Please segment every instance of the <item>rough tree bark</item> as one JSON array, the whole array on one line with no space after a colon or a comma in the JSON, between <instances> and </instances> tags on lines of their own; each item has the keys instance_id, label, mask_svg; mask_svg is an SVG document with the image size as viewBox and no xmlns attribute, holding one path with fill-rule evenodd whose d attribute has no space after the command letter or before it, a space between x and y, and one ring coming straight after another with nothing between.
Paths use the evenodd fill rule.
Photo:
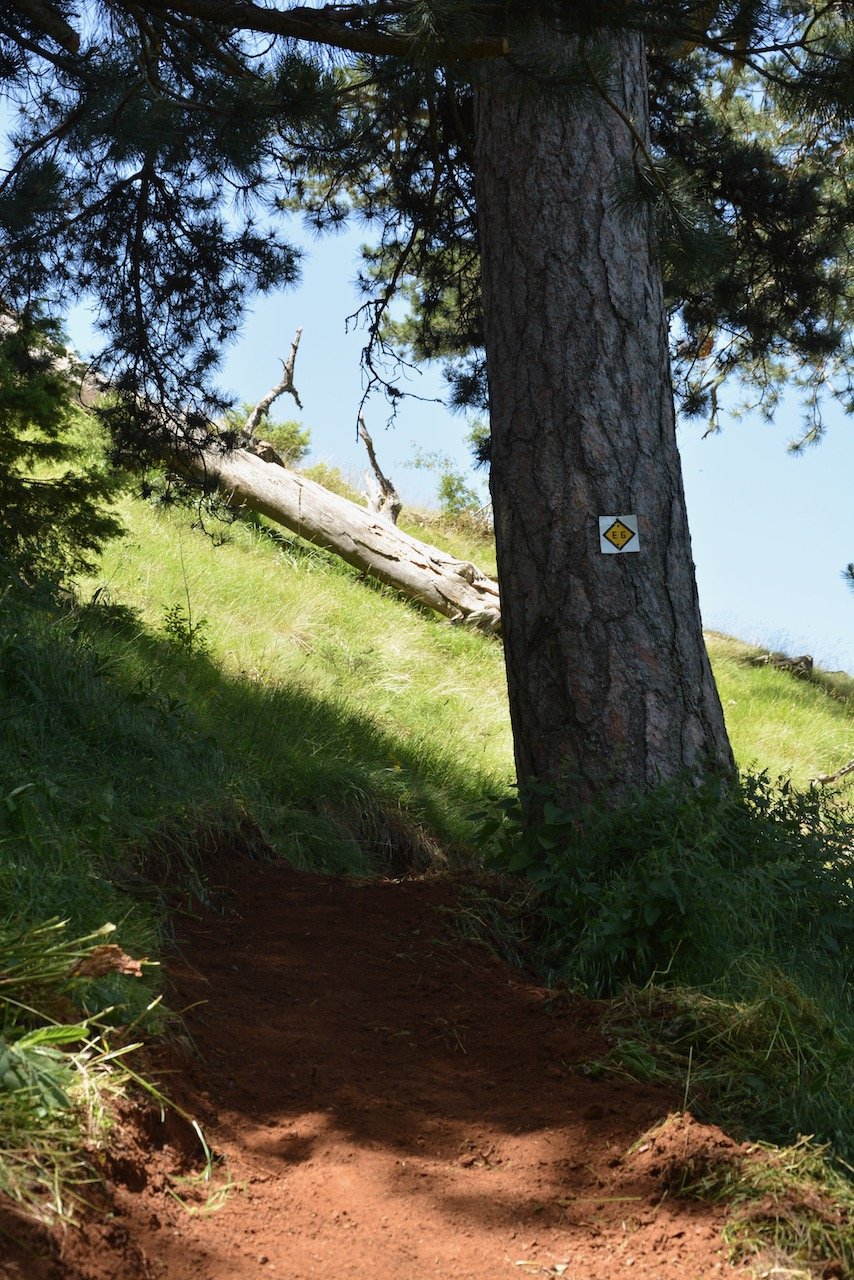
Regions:
<instances>
[{"instance_id":1,"label":"rough tree bark","mask_svg":"<svg viewBox=\"0 0 854 1280\"><path fill-rule=\"evenodd\" d=\"M492 432L491 472L510 704L519 780L551 783L561 798L602 795L610 802L687 770L734 766L703 639L676 441L663 294L648 218L614 207L617 178L635 160L633 134L614 106L589 93L559 103L511 65L484 71L476 102L477 194ZM646 135L646 67L642 41L629 34L611 37L617 83L608 87L615 105ZM639 517L639 553L602 554L598 517L628 513ZM574 55L576 46L551 32L544 36L551 54Z\"/></svg>"},{"instance_id":2,"label":"rough tree bark","mask_svg":"<svg viewBox=\"0 0 854 1280\"><path fill-rule=\"evenodd\" d=\"M224 494L232 506L248 508L284 526L309 541L335 553L351 565L456 622L492 633L501 630L497 583L469 562L460 561L398 529L394 525L281 465L270 464L249 450L238 448L226 453L215 450L171 452L170 465Z\"/></svg>"}]
</instances>

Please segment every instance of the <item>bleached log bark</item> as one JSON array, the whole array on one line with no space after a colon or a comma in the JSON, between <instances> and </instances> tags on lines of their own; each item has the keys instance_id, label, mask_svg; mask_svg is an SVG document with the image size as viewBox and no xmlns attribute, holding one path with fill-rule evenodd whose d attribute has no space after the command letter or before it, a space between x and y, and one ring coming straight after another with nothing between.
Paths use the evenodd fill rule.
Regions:
<instances>
[{"instance_id":1,"label":"bleached log bark","mask_svg":"<svg viewBox=\"0 0 854 1280\"><path fill-rule=\"evenodd\" d=\"M250 448L237 447L227 453L213 448L165 446L151 451L174 470L221 493L230 506L261 514L310 542L336 554L357 569L457 623L499 635L501 624L498 583L469 562L461 561L399 530L386 516L377 515L287 468L271 447L269 462L256 451L265 447L253 441L252 433L277 397L288 392L301 404L294 383L294 366L302 330L297 330L289 357L283 362L284 378L258 404L243 428ZM81 386L81 402L91 405L108 387L92 378ZM382 476L374 456L370 438L362 422L363 436L378 476ZM397 497L393 486L383 476L389 499Z\"/></svg>"},{"instance_id":2,"label":"bleached log bark","mask_svg":"<svg viewBox=\"0 0 854 1280\"><path fill-rule=\"evenodd\" d=\"M847 764L833 773L829 774L820 774L809 780L814 784L825 785L831 783L854 772L854 759Z\"/></svg>"},{"instance_id":3,"label":"bleached log bark","mask_svg":"<svg viewBox=\"0 0 854 1280\"><path fill-rule=\"evenodd\" d=\"M360 412L358 420L359 435L366 448L373 475L366 473L367 499L368 511L387 520L396 525L403 505L394 485L382 472L377 459L372 439L368 431L363 415Z\"/></svg>"},{"instance_id":4,"label":"bleached log bark","mask_svg":"<svg viewBox=\"0 0 854 1280\"><path fill-rule=\"evenodd\" d=\"M242 507L265 516L311 542L338 555L349 564L456 622L496 634L501 629L498 584L471 563L459 560L411 536L368 511L299 474L267 462L245 448L222 454L212 450L171 455L169 464L219 490L233 507Z\"/></svg>"}]
</instances>

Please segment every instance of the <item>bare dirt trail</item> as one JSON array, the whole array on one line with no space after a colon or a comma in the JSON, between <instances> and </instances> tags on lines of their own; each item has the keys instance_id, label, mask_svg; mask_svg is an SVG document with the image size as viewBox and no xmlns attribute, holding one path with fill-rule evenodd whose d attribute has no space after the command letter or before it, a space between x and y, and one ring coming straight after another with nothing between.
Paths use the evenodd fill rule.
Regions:
<instances>
[{"instance_id":1,"label":"bare dirt trail","mask_svg":"<svg viewBox=\"0 0 854 1280\"><path fill-rule=\"evenodd\" d=\"M182 1008L195 1048L162 1082L199 1121L235 1187L217 1212L205 1213L198 1192L174 1180L187 1146L175 1122L130 1126L117 1133L107 1165L109 1219L45 1237L19 1229L0 1266L3 1280L301 1280L342 1276L350 1280L500 1280L529 1275L606 1280L623 1274L646 1280L699 1280L737 1272L726 1263L720 1210L673 1198L664 1182L665 1144L684 1143L685 1155L733 1145L717 1131L685 1120L678 1132L631 1155L632 1145L679 1104L663 1091L584 1075L577 1065L603 1051L593 1005L550 996L459 935L441 908L454 902L454 887L427 881L364 884L301 874L280 866L235 859L225 886L226 910L182 922L177 956L170 966L173 1006ZM169 1192L172 1187L197 1211L189 1214Z\"/></svg>"}]
</instances>

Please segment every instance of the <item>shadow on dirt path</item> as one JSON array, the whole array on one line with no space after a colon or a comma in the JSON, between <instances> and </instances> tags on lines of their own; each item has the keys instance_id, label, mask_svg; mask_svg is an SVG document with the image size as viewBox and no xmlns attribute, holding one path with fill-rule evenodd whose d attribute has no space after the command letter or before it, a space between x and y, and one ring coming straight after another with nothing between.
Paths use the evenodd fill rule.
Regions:
<instances>
[{"instance_id":1,"label":"shadow on dirt path","mask_svg":"<svg viewBox=\"0 0 854 1280\"><path fill-rule=\"evenodd\" d=\"M444 908L453 905L454 887L437 882L364 883L314 876L248 860L235 860L222 878L228 910L182 923L178 956L170 966L173 1008L182 1008L195 1049L163 1084L202 1123L208 1143L224 1160L212 1194L174 1180L183 1142L125 1126L111 1159L110 1223L90 1222L1 1266L0 1275L31 1280L244 1280L346 1277L350 1280L408 1280L413 1277L489 1280L536 1274L602 1280L623 1274L647 1280L693 1280L731 1273L721 1239L722 1215L716 1208L679 1201L668 1194L654 1140L645 1140L642 1159L629 1151L654 1125L678 1107L678 1100L657 1089L586 1077L577 1065L603 1052L595 1004L548 995L477 946L461 940ZM677 1131L686 1153L734 1146L724 1135L685 1118ZM185 1185L186 1211L171 1193Z\"/></svg>"}]
</instances>

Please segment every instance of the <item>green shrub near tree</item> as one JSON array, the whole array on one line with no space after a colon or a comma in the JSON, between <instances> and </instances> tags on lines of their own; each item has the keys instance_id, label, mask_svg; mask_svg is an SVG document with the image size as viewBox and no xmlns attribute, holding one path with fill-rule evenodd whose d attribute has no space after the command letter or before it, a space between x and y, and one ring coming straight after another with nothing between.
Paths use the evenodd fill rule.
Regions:
<instances>
[{"instance_id":1,"label":"green shrub near tree","mask_svg":"<svg viewBox=\"0 0 854 1280\"><path fill-rule=\"evenodd\" d=\"M0 561L30 581L47 573L60 576L90 567L99 548L122 528L106 506L120 483L96 441L82 446L68 377L56 363L67 356L57 326L36 318L22 317L17 324L7 323L0 331Z\"/></svg>"},{"instance_id":2,"label":"green shrub near tree","mask_svg":"<svg viewBox=\"0 0 854 1280\"><path fill-rule=\"evenodd\" d=\"M854 1154L850 1106L854 1043L854 841L854 809L815 787L801 791L764 773L742 773L737 784L710 778L697 788L670 781L616 809L592 802L569 811L558 806L548 788L539 789L544 820L526 828L519 799L505 796L478 817L478 842L488 867L512 878L508 912L511 936L526 938L521 954L551 983L615 1002L606 1020L616 1043L605 1065L645 1079L689 1080L699 1111L751 1137L789 1143L805 1132L830 1145L850 1163Z\"/></svg>"}]
</instances>

